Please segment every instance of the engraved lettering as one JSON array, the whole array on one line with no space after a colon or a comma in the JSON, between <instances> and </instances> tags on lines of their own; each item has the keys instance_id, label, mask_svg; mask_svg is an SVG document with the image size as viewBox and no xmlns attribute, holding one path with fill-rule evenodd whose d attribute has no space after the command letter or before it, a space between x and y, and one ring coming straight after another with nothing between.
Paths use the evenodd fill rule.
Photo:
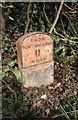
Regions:
<instances>
[{"instance_id":1,"label":"engraved lettering","mask_svg":"<svg viewBox=\"0 0 78 120\"><path fill-rule=\"evenodd\" d=\"M46 36L42 35L38 36L38 35L33 37L33 34L32 36L28 38L28 41L26 40L25 39L23 43L22 41L22 47L21 45L22 49L22 54L23 60L22 58L23 62L22 60L23 68L36 66L41 64L45 64L47 62L51 62L52 58L51 53L52 55L52 41L49 37L48 38L46 34ZM27 50L24 50L25 49Z\"/></svg>"},{"instance_id":2,"label":"engraved lettering","mask_svg":"<svg viewBox=\"0 0 78 120\"><path fill-rule=\"evenodd\" d=\"M22 48L29 49L27 48L35 47L44 46L52 44L52 42L48 42L48 43L39 44L33 45L34 44L26 46L22 46Z\"/></svg>"},{"instance_id":3,"label":"engraved lettering","mask_svg":"<svg viewBox=\"0 0 78 120\"><path fill-rule=\"evenodd\" d=\"M40 56L40 49L38 47L35 52L36 56L36 57Z\"/></svg>"},{"instance_id":4,"label":"engraved lettering","mask_svg":"<svg viewBox=\"0 0 78 120\"><path fill-rule=\"evenodd\" d=\"M45 38L41 37L43 38L37 38L31 39L31 42L42 41L40 40L45 40Z\"/></svg>"},{"instance_id":5,"label":"engraved lettering","mask_svg":"<svg viewBox=\"0 0 78 120\"><path fill-rule=\"evenodd\" d=\"M34 60L30 62L34 63L36 61Z\"/></svg>"}]
</instances>

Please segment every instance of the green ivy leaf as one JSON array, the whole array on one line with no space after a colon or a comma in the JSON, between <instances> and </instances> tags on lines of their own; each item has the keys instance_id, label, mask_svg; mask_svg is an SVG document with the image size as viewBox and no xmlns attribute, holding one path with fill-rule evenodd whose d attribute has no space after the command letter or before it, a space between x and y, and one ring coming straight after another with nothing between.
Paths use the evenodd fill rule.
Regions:
<instances>
[{"instance_id":1,"label":"green ivy leaf","mask_svg":"<svg viewBox=\"0 0 78 120\"><path fill-rule=\"evenodd\" d=\"M11 70L15 75L18 81L20 82L22 77L21 78L21 74L19 70L18 69L14 69L10 68L10 72Z\"/></svg>"},{"instance_id":2,"label":"green ivy leaf","mask_svg":"<svg viewBox=\"0 0 78 120\"><path fill-rule=\"evenodd\" d=\"M8 72L9 70L9 66L7 66L4 68L4 72Z\"/></svg>"},{"instance_id":3,"label":"green ivy leaf","mask_svg":"<svg viewBox=\"0 0 78 120\"><path fill-rule=\"evenodd\" d=\"M17 62L16 58L15 60L12 60L8 65L11 67L13 67Z\"/></svg>"}]
</instances>

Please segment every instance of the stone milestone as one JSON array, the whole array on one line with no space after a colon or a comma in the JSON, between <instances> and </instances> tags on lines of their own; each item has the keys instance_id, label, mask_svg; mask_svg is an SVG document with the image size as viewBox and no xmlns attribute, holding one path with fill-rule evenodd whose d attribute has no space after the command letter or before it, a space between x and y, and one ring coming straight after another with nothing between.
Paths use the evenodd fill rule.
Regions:
<instances>
[{"instance_id":1,"label":"stone milestone","mask_svg":"<svg viewBox=\"0 0 78 120\"><path fill-rule=\"evenodd\" d=\"M46 86L52 83L54 78L54 69L53 52L53 42L52 38L48 35L44 33L38 32L34 33L29 33L20 37L16 43L17 49L18 65L22 75L22 83L24 87L40 87L42 85Z\"/></svg>"}]
</instances>

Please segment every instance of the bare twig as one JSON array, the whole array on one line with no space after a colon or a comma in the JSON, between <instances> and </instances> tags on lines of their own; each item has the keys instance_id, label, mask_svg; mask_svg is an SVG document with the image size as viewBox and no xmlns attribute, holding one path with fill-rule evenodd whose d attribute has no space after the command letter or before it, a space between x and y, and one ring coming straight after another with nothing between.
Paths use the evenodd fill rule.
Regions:
<instances>
[{"instance_id":1,"label":"bare twig","mask_svg":"<svg viewBox=\"0 0 78 120\"><path fill-rule=\"evenodd\" d=\"M2 3L0 3L0 7L3 8L13 8L13 5L5 6L2 5Z\"/></svg>"},{"instance_id":2,"label":"bare twig","mask_svg":"<svg viewBox=\"0 0 78 120\"><path fill-rule=\"evenodd\" d=\"M63 13L64 17L65 15L69 21L70 24L75 34L77 33L75 29L72 24L72 23L69 18L67 14Z\"/></svg>"},{"instance_id":3,"label":"bare twig","mask_svg":"<svg viewBox=\"0 0 78 120\"><path fill-rule=\"evenodd\" d=\"M49 32L51 34L57 22L62 8L64 1L65 0L62 0L58 11L57 14L57 15L53 24Z\"/></svg>"},{"instance_id":4,"label":"bare twig","mask_svg":"<svg viewBox=\"0 0 78 120\"><path fill-rule=\"evenodd\" d=\"M27 10L27 20L25 29L24 33L26 34L29 26L30 20L29 15L31 6L31 2L29 2Z\"/></svg>"},{"instance_id":5,"label":"bare twig","mask_svg":"<svg viewBox=\"0 0 78 120\"><path fill-rule=\"evenodd\" d=\"M61 19L62 26L64 33L65 36L68 37L70 36L66 33L66 32L64 28L64 24L62 20Z\"/></svg>"},{"instance_id":6,"label":"bare twig","mask_svg":"<svg viewBox=\"0 0 78 120\"><path fill-rule=\"evenodd\" d=\"M76 109L76 103L74 103L74 107L75 115L74 113L75 119L76 120L77 120L77 116Z\"/></svg>"},{"instance_id":7,"label":"bare twig","mask_svg":"<svg viewBox=\"0 0 78 120\"><path fill-rule=\"evenodd\" d=\"M75 44L78 43L78 41L77 43L78 37L72 37L68 35L66 36L64 36L56 31L55 27L54 29L54 33L59 36L61 37L57 40L61 40L60 39L66 42L67 41L75 43Z\"/></svg>"},{"instance_id":8,"label":"bare twig","mask_svg":"<svg viewBox=\"0 0 78 120\"><path fill-rule=\"evenodd\" d=\"M11 93L15 96L15 101L17 101L17 97L15 91L13 90L12 89L3 79L2 81L6 86Z\"/></svg>"},{"instance_id":9,"label":"bare twig","mask_svg":"<svg viewBox=\"0 0 78 120\"><path fill-rule=\"evenodd\" d=\"M54 33L63 38L64 38L66 37L56 31L55 27L54 29Z\"/></svg>"},{"instance_id":10,"label":"bare twig","mask_svg":"<svg viewBox=\"0 0 78 120\"><path fill-rule=\"evenodd\" d=\"M75 39L73 40L78 40L78 37L70 37L71 40Z\"/></svg>"},{"instance_id":11,"label":"bare twig","mask_svg":"<svg viewBox=\"0 0 78 120\"><path fill-rule=\"evenodd\" d=\"M76 14L78 13L78 11L68 11L70 12L65 12L67 15L67 13Z\"/></svg>"},{"instance_id":12,"label":"bare twig","mask_svg":"<svg viewBox=\"0 0 78 120\"><path fill-rule=\"evenodd\" d=\"M5 22L8 16L9 16L10 10L11 7L7 7L8 9L6 15L5 20ZM11 4L13 3L10 3L10 6L13 6Z\"/></svg>"},{"instance_id":13,"label":"bare twig","mask_svg":"<svg viewBox=\"0 0 78 120\"><path fill-rule=\"evenodd\" d=\"M64 116L64 114L59 114L61 115L56 115L53 117L51 118L56 118L62 116ZM65 113L69 114L73 113L73 114L78 112L78 110L74 111L68 112Z\"/></svg>"},{"instance_id":14,"label":"bare twig","mask_svg":"<svg viewBox=\"0 0 78 120\"><path fill-rule=\"evenodd\" d=\"M48 23L52 26L51 22L49 20L47 15L45 11L45 6L44 4L43 10L45 17Z\"/></svg>"},{"instance_id":15,"label":"bare twig","mask_svg":"<svg viewBox=\"0 0 78 120\"><path fill-rule=\"evenodd\" d=\"M68 9L72 11L73 10L75 9L73 9L66 4L64 4Z\"/></svg>"},{"instance_id":16,"label":"bare twig","mask_svg":"<svg viewBox=\"0 0 78 120\"><path fill-rule=\"evenodd\" d=\"M11 45L14 55L16 56L15 50L13 46L13 43L11 41Z\"/></svg>"}]
</instances>

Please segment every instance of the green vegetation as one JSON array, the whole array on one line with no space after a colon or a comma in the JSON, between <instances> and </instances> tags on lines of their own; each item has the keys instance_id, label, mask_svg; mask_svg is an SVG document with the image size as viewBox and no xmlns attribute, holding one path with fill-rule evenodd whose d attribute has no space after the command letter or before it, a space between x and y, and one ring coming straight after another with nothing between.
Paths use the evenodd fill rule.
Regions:
<instances>
[{"instance_id":1,"label":"green vegetation","mask_svg":"<svg viewBox=\"0 0 78 120\"><path fill-rule=\"evenodd\" d=\"M2 120L23 120L21 119L28 120L32 119L35 120L41 119L64 120L78 120L78 79L77 75L78 71L78 4L77 2L73 2L69 3L69 2L60 4L59 2L45 3L34 3L36 2L30 3L14 3L16 2L11 3L9 2L7 3L3 2L5 3L0 4L0 8L1 6L3 10L2 15L2 40L3 38L2 45L2 70L3 68L2 77L2 81L3 85L2 89L3 93L2 98L2 102L3 106L2 111ZM51 35L54 41L54 60L55 64L54 71L54 83L53 83L49 86L45 87L41 86L40 88L29 88L25 89L21 84L21 76L20 72L18 68L17 55L16 46L16 42L20 36L21 36L25 33L32 32L37 32L35 31L40 31L48 33ZM43 94L47 96L44 98ZM60 10L59 11L59 6L61 6ZM54 26L55 19L56 21L55 25Z\"/></svg>"}]
</instances>

